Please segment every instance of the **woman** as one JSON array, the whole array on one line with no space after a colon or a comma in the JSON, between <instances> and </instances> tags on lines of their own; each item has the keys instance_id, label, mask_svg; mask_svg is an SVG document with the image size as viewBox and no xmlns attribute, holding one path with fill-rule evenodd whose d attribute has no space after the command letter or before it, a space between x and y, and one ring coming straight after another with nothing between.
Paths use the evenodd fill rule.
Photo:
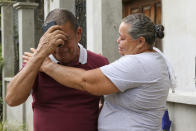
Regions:
<instances>
[{"instance_id":1,"label":"woman","mask_svg":"<svg viewBox=\"0 0 196 131\"><path fill-rule=\"evenodd\" d=\"M153 48L154 43L156 38L164 38L163 25L154 25L150 19L143 14L134 14L128 16L122 20L119 29L119 37L117 41L118 42L119 52L122 56L120 59L108 65L102 67L98 69L86 71L81 69L64 66L54 63L48 58L45 59L40 69L42 71L60 83L69 87L81 90L83 90L95 95L105 95L105 100L104 105L99 117L98 126L99 131L161 131L161 120L165 107L169 88L172 84L170 68L165 59L159 51L158 49ZM39 44L39 48L33 57L38 57L40 52L43 58L47 57L58 46L60 39L51 42L47 40L46 35L60 28L57 26L53 26L43 37ZM62 31L61 35L66 35ZM25 60L28 60L28 54ZM59 38L64 40L67 38Z\"/></svg>"}]
</instances>

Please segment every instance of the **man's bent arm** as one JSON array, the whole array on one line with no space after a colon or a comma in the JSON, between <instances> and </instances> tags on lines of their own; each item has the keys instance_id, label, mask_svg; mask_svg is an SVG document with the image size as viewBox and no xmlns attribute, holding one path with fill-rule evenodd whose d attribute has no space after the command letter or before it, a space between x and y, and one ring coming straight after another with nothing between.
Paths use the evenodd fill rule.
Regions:
<instances>
[{"instance_id":1,"label":"man's bent arm","mask_svg":"<svg viewBox=\"0 0 196 131\"><path fill-rule=\"evenodd\" d=\"M38 47L34 53L34 56L30 59L26 65L11 81L8 86L7 91L6 98L6 102L11 106L16 106L20 104L25 102L29 95L31 91L35 81L37 75L44 60L47 56L53 52L54 52L55 48L59 46L60 44L64 44L64 41L67 40L66 34L61 30L60 26L56 26L53 26L50 28L48 30L41 38L39 42Z\"/></svg>"},{"instance_id":2,"label":"man's bent arm","mask_svg":"<svg viewBox=\"0 0 196 131\"><path fill-rule=\"evenodd\" d=\"M25 102L28 97L29 96L35 81L37 75L39 71L41 65L45 57L39 56L35 54L32 58L25 66L11 81L8 85L6 97L6 101L8 105L12 106L16 106Z\"/></svg>"}]
</instances>

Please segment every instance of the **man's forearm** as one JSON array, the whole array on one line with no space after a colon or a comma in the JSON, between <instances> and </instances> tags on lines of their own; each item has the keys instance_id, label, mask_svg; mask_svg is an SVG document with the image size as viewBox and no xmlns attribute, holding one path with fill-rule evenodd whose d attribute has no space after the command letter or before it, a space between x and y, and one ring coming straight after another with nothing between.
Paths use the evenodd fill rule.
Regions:
<instances>
[{"instance_id":1,"label":"man's forearm","mask_svg":"<svg viewBox=\"0 0 196 131\"><path fill-rule=\"evenodd\" d=\"M9 84L7 90L6 101L9 105L14 106L18 105L26 101L31 91L35 81L37 75L40 70L43 70L40 68L45 58L49 56L48 55L54 52L57 47L61 44L63 45L65 40L67 40L66 34L61 30L61 27L56 25L56 26L51 27L48 31L44 33L40 40L37 48L35 52L33 51L34 52L34 56L29 60L27 64L23 69L23 70L18 73Z\"/></svg>"},{"instance_id":2,"label":"man's forearm","mask_svg":"<svg viewBox=\"0 0 196 131\"><path fill-rule=\"evenodd\" d=\"M44 59L45 58L38 56L40 55L36 55L32 57L32 58L25 66L11 81L8 85L6 97L6 102L11 106L16 106L25 102L29 95L31 91L35 81L37 75L39 71L41 65Z\"/></svg>"}]
</instances>

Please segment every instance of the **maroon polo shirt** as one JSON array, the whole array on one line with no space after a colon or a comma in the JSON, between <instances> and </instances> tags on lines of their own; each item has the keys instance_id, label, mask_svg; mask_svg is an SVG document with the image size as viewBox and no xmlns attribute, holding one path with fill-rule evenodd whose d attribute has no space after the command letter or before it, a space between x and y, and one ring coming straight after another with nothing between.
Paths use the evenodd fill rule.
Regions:
<instances>
[{"instance_id":1,"label":"maroon polo shirt","mask_svg":"<svg viewBox=\"0 0 196 131\"><path fill-rule=\"evenodd\" d=\"M33 105L34 121L34 131L97 131L97 124L99 109L99 101L100 97L92 95L86 92L66 87L60 84L50 77L44 73L40 72L36 80L32 95L33 97L33 102L32 107ZM86 70L94 69L102 66L108 64L108 60L104 57L91 52L87 51L87 64L74 63L73 67L82 68Z\"/></svg>"}]
</instances>

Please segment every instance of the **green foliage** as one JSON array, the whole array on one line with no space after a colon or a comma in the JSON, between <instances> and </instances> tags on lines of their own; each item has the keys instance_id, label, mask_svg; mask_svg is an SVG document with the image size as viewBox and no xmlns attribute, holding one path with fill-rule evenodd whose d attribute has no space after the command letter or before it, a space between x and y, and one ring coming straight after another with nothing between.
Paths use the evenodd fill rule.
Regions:
<instances>
[{"instance_id":1,"label":"green foliage","mask_svg":"<svg viewBox=\"0 0 196 131\"><path fill-rule=\"evenodd\" d=\"M3 131L3 127L1 121L0 124L0 131Z\"/></svg>"},{"instance_id":2,"label":"green foliage","mask_svg":"<svg viewBox=\"0 0 196 131\"><path fill-rule=\"evenodd\" d=\"M25 124L22 124L18 122L16 122L8 123L7 121L5 122L0 122L0 131L4 131L2 130L7 131L28 131Z\"/></svg>"},{"instance_id":3,"label":"green foliage","mask_svg":"<svg viewBox=\"0 0 196 131\"><path fill-rule=\"evenodd\" d=\"M0 104L3 104L3 100L4 99L0 98Z\"/></svg>"},{"instance_id":4,"label":"green foliage","mask_svg":"<svg viewBox=\"0 0 196 131\"><path fill-rule=\"evenodd\" d=\"M3 63L2 50L2 46L0 42L0 121L2 120L2 116L3 108L2 110L3 105L2 92L2 73ZM0 122L0 131L2 131L2 123ZM0 17L1 19L1 15L0 13Z\"/></svg>"},{"instance_id":5,"label":"green foliage","mask_svg":"<svg viewBox=\"0 0 196 131\"><path fill-rule=\"evenodd\" d=\"M14 0L12 0L0 0L0 2L10 2Z\"/></svg>"},{"instance_id":6,"label":"green foliage","mask_svg":"<svg viewBox=\"0 0 196 131\"><path fill-rule=\"evenodd\" d=\"M2 51L2 47L0 43L0 70L2 73L3 62ZM1 73L0 72L0 74L1 74Z\"/></svg>"},{"instance_id":7,"label":"green foliage","mask_svg":"<svg viewBox=\"0 0 196 131\"><path fill-rule=\"evenodd\" d=\"M3 105L2 92L2 72L3 64L2 51L2 47L0 43L0 120L2 120L2 111L3 113L2 109ZM0 125L1 125L1 124L0 123ZM1 131L1 130L0 129L0 131Z\"/></svg>"}]
</instances>

